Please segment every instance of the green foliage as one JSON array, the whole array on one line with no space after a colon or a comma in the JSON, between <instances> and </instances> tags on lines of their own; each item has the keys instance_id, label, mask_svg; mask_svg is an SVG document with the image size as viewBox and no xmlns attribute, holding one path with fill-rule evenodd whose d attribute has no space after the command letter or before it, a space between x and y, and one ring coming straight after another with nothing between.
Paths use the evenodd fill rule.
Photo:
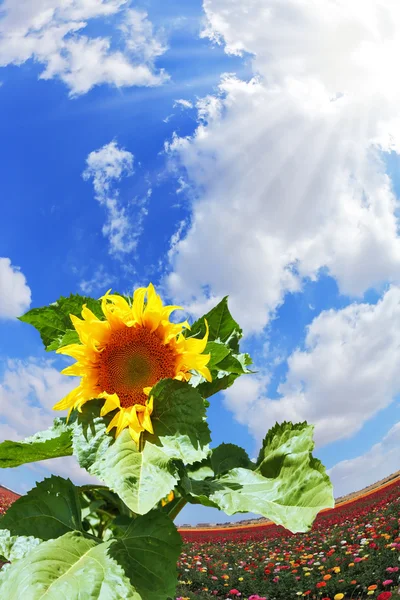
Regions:
<instances>
[{"instance_id":1,"label":"green foliage","mask_svg":"<svg viewBox=\"0 0 400 600\"><path fill-rule=\"evenodd\" d=\"M195 373L189 383L168 379L160 381L151 390L154 408L151 418L154 433L143 432L138 447L126 427L116 439L114 430L106 432L115 411L104 417L100 415L104 400L88 400L67 424L65 419L56 419L52 428L20 442L6 441L0 444L0 467L16 466L24 463L74 454L80 465L105 484L77 488L68 480L53 476L39 484L25 496L16 501L0 521L0 556L12 562L0 571L0 597L12 600L26 599L108 600L112 598L135 600L166 600L167 596L174 597L177 580L175 566L181 549L181 539L172 521L187 501L217 508L230 515L239 512L256 512L294 531L307 531L319 510L333 505L332 487L321 463L313 457L312 428L305 423L276 425L266 436L256 464L251 462L245 450L233 444L223 444L210 451L211 434L206 419L207 398L231 385L239 376L250 373L251 356L240 352L241 329L230 313L226 296L215 308L193 324L188 336L203 337L208 323L209 337L205 352L210 354L211 383ZM70 319L71 314L79 316L85 303L99 318L103 318L100 301L72 294L47 307L33 309L20 318L38 329L47 350L56 350L65 345L79 341ZM162 508L162 501L173 489L174 499Z\"/></svg>"},{"instance_id":2,"label":"green foliage","mask_svg":"<svg viewBox=\"0 0 400 600\"><path fill-rule=\"evenodd\" d=\"M177 482L176 470L169 456L165 454L161 448L149 442L145 444L141 453L126 428L115 441L113 434L106 434L106 429L109 422L109 417L100 417L100 403L90 402L85 405L75 424L73 437L74 451L79 461L80 465L104 482L110 489L117 493L122 500L134 513L144 514L153 508L163 497L167 495Z\"/></svg>"},{"instance_id":3,"label":"green foliage","mask_svg":"<svg viewBox=\"0 0 400 600\"><path fill-rule=\"evenodd\" d=\"M51 476L40 483L34 488L14 502L0 521L0 529L8 530L12 536L31 536L39 539L46 540L59 537L70 531L82 529L80 505L76 488L71 481L55 476Z\"/></svg>"},{"instance_id":4,"label":"green foliage","mask_svg":"<svg viewBox=\"0 0 400 600\"><path fill-rule=\"evenodd\" d=\"M135 519L122 538L114 542L110 547L109 553L124 569L132 584L144 600L165 600L169 596L174 596L177 582L176 563L181 551L182 540L171 520L157 510L144 516Z\"/></svg>"},{"instance_id":5,"label":"green foliage","mask_svg":"<svg viewBox=\"0 0 400 600\"><path fill-rule=\"evenodd\" d=\"M56 418L52 427L47 430L40 432L19 442L15 442L6 440L0 443L0 468L16 467L22 464L64 456L72 455L72 440L70 427L66 425L65 419Z\"/></svg>"},{"instance_id":6,"label":"green foliage","mask_svg":"<svg viewBox=\"0 0 400 600\"><path fill-rule=\"evenodd\" d=\"M172 380L163 380L157 384L153 390L154 400L154 411L152 417L154 435L146 434L143 450L139 451L128 430L124 430L115 441L113 434L105 434L110 417L99 417L102 402L90 402L85 404L75 423L73 437L74 452L78 458L80 465L99 478L112 490L117 493L124 502L134 513L144 514L149 511L174 488L178 481L178 474L174 460L180 460L190 463L205 458L209 451L210 433L205 418L205 409L203 400L196 390L187 384Z\"/></svg>"},{"instance_id":7,"label":"green foliage","mask_svg":"<svg viewBox=\"0 0 400 600\"><path fill-rule=\"evenodd\" d=\"M212 376L212 382L207 382L200 376L193 377L191 382L198 390L202 396L206 398L231 386L240 375L251 373L247 367L253 363L248 354L241 354L239 348L239 342L242 336L242 330L232 316L228 308L227 296L219 304L193 324L190 331L190 337L203 337L206 332L205 320L209 326L209 337L205 352L211 355L208 366Z\"/></svg>"},{"instance_id":8,"label":"green foliage","mask_svg":"<svg viewBox=\"0 0 400 600\"><path fill-rule=\"evenodd\" d=\"M87 297L72 294L68 297L61 297L54 303L48 306L32 309L19 318L23 322L33 325L39 332L44 345L47 351L56 350L61 347L71 343L79 342L78 336L72 325L70 314L80 316L84 303L99 318L103 318L100 301Z\"/></svg>"},{"instance_id":9,"label":"green foliage","mask_svg":"<svg viewBox=\"0 0 400 600\"><path fill-rule=\"evenodd\" d=\"M253 466L245 450L237 445L223 443L213 450L210 459L212 469L217 476L230 470L236 467L242 467L251 469Z\"/></svg>"},{"instance_id":10,"label":"green foliage","mask_svg":"<svg viewBox=\"0 0 400 600\"><path fill-rule=\"evenodd\" d=\"M206 421L206 411L203 399L197 390L186 383L175 380L162 380L153 388L152 393L154 400L154 408L152 417L154 436L146 433L145 438L153 443L161 446L165 455L172 459L179 459L188 464L201 460L208 455L211 438L209 427Z\"/></svg>"},{"instance_id":11,"label":"green foliage","mask_svg":"<svg viewBox=\"0 0 400 600\"><path fill-rule=\"evenodd\" d=\"M313 427L303 423L298 424L285 423L276 425L266 436L255 469L251 464L246 468L239 466L240 462L246 460L245 452L240 449L232 450L230 462L228 449L220 447L213 462L215 477L210 477L209 471L202 469L205 477L195 479L190 471L182 481L183 490L190 502L203 504L207 506L216 506L227 514L232 515L239 512L252 512L257 513L295 532L304 532L310 528L315 517L322 509L334 506L333 491L331 483L320 461L311 456L314 445L312 438ZM226 464L218 462L225 454L227 458ZM225 465L234 467L222 473L221 466L225 470Z\"/></svg>"},{"instance_id":12,"label":"green foliage","mask_svg":"<svg viewBox=\"0 0 400 600\"><path fill-rule=\"evenodd\" d=\"M113 598L135 600L141 600L141 596L137 594L124 573L122 567L111 558L108 554L109 543L99 543L79 532L70 532L58 538L44 542L35 548L24 558L16 562L1 574L0 583L0 597L9 600L20 600L24 598L28 600L40 600L44 597L48 600L59 600L63 598L70 600L81 600L85 599L98 600L109 600Z\"/></svg>"},{"instance_id":13,"label":"green foliage","mask_svg":"<svg viewBox=\"0 0 400 600\"><path fill-rule=\"evenodd\" d=\"M10 531L6 529L0 529L0 557L4 558L5 561L13 562L23 557L41 542L41 540L30 536L23 536L11 535Z\"/></svg>"},{"instance_id":14,"label":"green foliage","mask_svg":"<svg viewBox=\"0 0 400 600\"><path fill-rule=\"evenodd\" d=\"M239 349L237 343L242 336L242 330L238 324L233 318L228 308L228 295L220 301L221 302L193 324L190 331L190 336L203 337L206 332L205 319L209 327L209 341L213 341L218 340L222 342L227 343L230 348L238 352Z\"/></svg>"}]
</instances>

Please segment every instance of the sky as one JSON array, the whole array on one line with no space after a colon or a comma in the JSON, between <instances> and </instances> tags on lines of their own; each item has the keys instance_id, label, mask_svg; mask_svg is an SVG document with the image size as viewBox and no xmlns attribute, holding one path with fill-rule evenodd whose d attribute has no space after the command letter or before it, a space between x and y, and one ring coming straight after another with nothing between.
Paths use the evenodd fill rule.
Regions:
<instances>
[{"instance_id":1,"label":"sky","mask_svg":"<svg viewBox=\"0 0 400 600\"><path fill-rule=\"evenodd\" d=\"M0 154L0 439L19 440L49 426L55 415L51 407L77 384L59 373L66 361L43 350L37 331L16 319L29 308L46 305L71 292L100 297L108 288L127 293L152 281L166 302L179 303L194 320L228 294L231 312L244 329L243 349L252 355L258 373L240 378L231 388L213 397L208 413L214 446L226 441L241 445L255 458L266 431L278 421L307 421L315 425L315 454L327 467L337 497L362 488L400 469L400 116L400 83L396 74L400 43L400 7L397 0L174 0L20 0L3 0L0 12L0 108L3 144ZM90 479L71 456L1 471L0 483L22 494L52 472L81 483ZM204 507L187 506L177 523L218 522L240 520Z\"/></svg>"}]
</instances>

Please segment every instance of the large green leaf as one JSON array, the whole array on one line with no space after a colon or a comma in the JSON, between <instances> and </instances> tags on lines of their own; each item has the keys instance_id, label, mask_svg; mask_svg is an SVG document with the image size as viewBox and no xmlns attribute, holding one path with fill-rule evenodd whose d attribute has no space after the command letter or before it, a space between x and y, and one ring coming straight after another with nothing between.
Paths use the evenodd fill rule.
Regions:
<instances>
[{"instance_id":1,"label":"large green leaf","mask_svg":"<svg viewBox=\"0 0 400 600\"><path fill-rule=\"evenodd\" d=\"M60 600L60 598L68 600L110 600L114 598L124 600L145 600L135 590L124 573L123 568L108 555L109 543L99 543L95 540L89 539L79 532L70 532L59 538L42 543L24 558L17 561L1 574L0 581L0 597L9 600Z\"/></svg>"},{"instance_id":2,"label":"large green leaf","mask_svg":"<svg viewBox=\"0 0 400 600\"><path fill-rule=\"evenodd\" d=\"M122 538L113 543L110 547L109 553L124 569L132 584L144 600L164 600L168 597L175 597L175 591L177 583L177 577L176 564L181 551L182 540L170 518L158 511L154 511L146 515L135 519Z\"/></svg>"},{"instance_id":3,"label":"large green leaf","mask_svg":"<svg viewBox=\"0 0 400 600\"><path fill-rule=\"evenodd\" d=\"M70 531L82 529L81 516L79 500L75 486L70 481L57 476L52 476L44 480L31 490L12 504L0 521L0 529L8 530L12 536L32 536L39 539L46 540L61 536Z\"/></svg>"},{"instance_id":4,"label":"large green leaf","mask_svg":"<svg viewBox=\"0 0 400 600\"><path fill-rule=\"evenodd\" d=\"M210 430L206 421L206 411L203 399L199 393L191 386L184 382L169 379L160 381L151 391L154 398L154 410L152 416L154 435L146 434L145 438L155 444L161 445L164 453L171 459L179 459L188 464L203 460L209 453L209 444L211 440Z\"/></svg>"},{"instance_id":5,"label":"large green leaf","mask_svg":"<svg viewBox=\"0 0 400 600\"><path fill-rule=\"evenodd\" d=\"M152 419L154 434L145 434L143 449L139 452L127 429L115 440L113 431L110 435L105 433L110 417L100 418L101 401L92 401L85 404L74 425L73 441L74 451L81 466L100 479L117 494L134 513L145 514L150 510L175 487L178 480L175 460L191 463L201 460L209 454L210 431L205 420L205 408L203 399L196 390L186 383L173 380L163 380L153 388L154 408Z\"/></svg>"},{"instance_id":6,"label":"large green leaf","mask_svg":"<svg viewBox=\"0 0 400 600\"><path fill-rule=\"evenodd\" d=\"M47 430L38 433L21 441L17 442L6 440L0 443L0 468L4 468L15 467L26 463L39 461L62 456L67 456L72 454L72 443L71 428L67 426L64 419L56 418L52 427Z\"/></svg>"},{"instance_id":7,"label":"large green leaf","mask_svg":"<svg viewBox=\"0 0 400 600\"><path fill-rule=\"evenodd\" d=\"M71 295L68 297L60 297L58 301L48 306L32 309L18 319L24 322L33 325L39 332L46 350L56 350L61 347L70 343L79 342L78 337L72 325L70 314L80 316L84 303L90 308L98 318L104 318L101 308L100 301L91 298L78 295Z\"/></svg>"},{"instance_id":8,"label":"large green leaf","mask_svg":"<svg viewBox=\"0 0 400 600\"><path fill-rule=\"evenodd\" d=\"M304 532L310 528L316 516L322 509L334 507L334 502L332 485L321 462L311 455L314 445L312 437L313 427L303 423L298 424L284 423L271 428L265 439L255 470L240 467L234 468L223 474L214 478L207 476L202 480L195 480L190 472L180 481L189 502L205 504L206 506L215 505L229 515L241 512L250 512L257 513L287 528L293 532Z\"/></svg>"},{"instance_id":9,"label":"large green leaf","mask_svg":"<svg viewBox=\"0 0 400 600\"><path fill-rule=\"evenodd\" d=\"M96 476L118 495L122 500L134 513L143 514L150 510L173 489L177 482L176 469L168 455L164 452L162 447L157 446L147 441L140 453L126 428L115 441L114 434L106 434L106 428L110 419L99 417L101 402L88 402L84 406L75 423L73 437L74 452L81 466L87 469L91 474Z\"/></svg>"},{"instance_id":10,"label":"large green leaf","mask_svg":"<svg viewBox=\"0 0 400 600\"><path fill-rule=\"evenodd\" d=\"M203 337L206 332L205 319L209 327L209 336L208 340L211 342L216 340L230 343L232 349L238 351L237 342L242 336L242 330L238 324L233 318L228 308L228 295L222 299L220 303L199 319L191 326L190 336Z\"/></svg>"},{"instance_id":11,"label":"large green leaf","mask_svg":"<svg viewBox=\"0 0 400 600\"><path fill-rule=\"evenodd\" d=\"M89 469L90 473L97 476L119 495L124 502L134 513L143 514L148 512L164 497L174 488L177 482L177 471L170 459L159 447L147 442L140 453L126 428L116 440L99 459L94 462Z\"/></svg>"},{"instance_id":12,"label":"large green leaf","mask_svg":"<svg viewBox=\"0 0 400 600\"><path fill-rule=\"evenodd\" d=\"M40 539L29 536L13 536L7 529L0 529L0 556L6 560L12 562L22 558L29 552L39 544L42 543Z\"/></svg>"},{"instance_id":13,"label":"large green leaf","mask_svg":"<svg viewBox=\"0 0 400 600\"><path fill-rule=\"evenodd\" d=\"M244 449L236 445L228 443L229 444L222 443L212 451L210 458L212 469L217 476L230 470L237 467L242 467L252 469L253 465L250 460L248 455Z\"/></svg>"},{"instance_id":14,"label":"large green leaf","mask_svg":"<svg viewBox=\"0 0 400 600\"><path fill-rule=\"evenodd\" d=\"M111 418L108 414L106 417L101 417L100 412L105 400L91 400L82 406L82 411L77 413L75 422L73 428L73 453L76 456L81 467L89 471L93 464L97 462L114 442L114 435L105 433Z\"/></svg>"}]
</instances>

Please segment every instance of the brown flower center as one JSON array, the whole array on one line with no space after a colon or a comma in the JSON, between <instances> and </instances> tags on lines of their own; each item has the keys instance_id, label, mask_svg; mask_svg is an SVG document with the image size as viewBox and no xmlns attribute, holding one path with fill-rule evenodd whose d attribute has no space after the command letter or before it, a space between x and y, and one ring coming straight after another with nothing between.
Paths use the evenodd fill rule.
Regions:
<instances>
[{"instance_id":1,"label":"brown flower center","mask_svg":"<svg viewBox=\"0 0 400 600\"><path fill-rule=\"evenodd\" d=\"M171 346L165 345L156 334L151 332L145 327L124 327L112 333L109 341L99 356L98 363L98 388L110 394L116 393L120 400L121 407L127 408L136 404L146 404L147 397L142 388L152 386L162 378L173 378L176 373L176 354Z\"/></svg>"}]
</instances>

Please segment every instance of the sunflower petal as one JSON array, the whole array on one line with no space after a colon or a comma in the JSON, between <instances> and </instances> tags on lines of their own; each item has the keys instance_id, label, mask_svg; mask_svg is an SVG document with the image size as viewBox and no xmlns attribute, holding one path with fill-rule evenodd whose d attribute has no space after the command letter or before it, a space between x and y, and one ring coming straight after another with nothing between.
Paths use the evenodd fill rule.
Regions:
<instances>
[{"instance_id":1,"label":"sunflower petal","mask_svg":"<svg viewBox=\"0 0 400 600\"><path fill-rule=\"evenodd\" d=\"M101 410L100 415L100 416L104 416L110 412L118 408L120 408L120 402L119 398L117 394L103 394L103 396L106 400Z\"/></svg>"}]
</instances>

